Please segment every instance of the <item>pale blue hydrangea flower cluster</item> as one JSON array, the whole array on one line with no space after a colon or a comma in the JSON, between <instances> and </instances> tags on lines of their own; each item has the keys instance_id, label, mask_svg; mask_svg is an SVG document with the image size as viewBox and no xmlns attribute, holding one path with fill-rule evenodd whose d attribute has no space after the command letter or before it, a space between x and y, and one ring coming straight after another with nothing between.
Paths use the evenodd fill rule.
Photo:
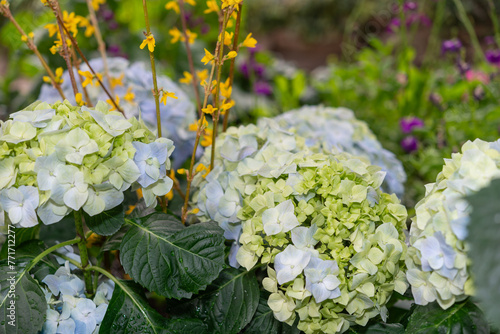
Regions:
<instances>
[{"instance_id":1,"label":"pale blue hydrangea flower cluster","mask_svg":"<svg viewBox=\"0 0 500 334\"><path fill-rule=\"evenodd\" d=\"M172 141L165 138L156 139L152 132L140 121L134 118L126 119L121 113L109 111L109 105L100 101L95 108L75 107L68 102L50 104L38 101L21 111L11 114L11 119L5 122L0 122L0 225L4 225L7 219L15 227L31 227L38 224L38 217L45 224L56 223L72 211L81 209L91 216L113 208L122 203L125 190L142 188L146 203L149 207L156 203L156 196L162 196L170 192L173 182L166 174L166 170L171 168L169 157L174 148Z\"/></svg>"},{"instance_id":2,"label":"pale blue hydrangea flower cluster","mask_svg":"<svg viewBox=\"0 0 500 334\"><path fill-rule=\"evenodd\" d=\"M98 333L100 325L103 319L114 290L114 283L110 280L105 281L100 284L93 299L86 298L84 292L84 281L72 273L68 260L64 265L57 270L54 274L47 275L42 281L46 286L42 286L48 306L46 319L41 332L43 334L54 334L59 333L70 334L74 333L89 334Z\"/></svg>"},{"instance_id":3,"label":"pale blue hydrangea flower cluster","mask_svg":"<svg viewBox=\"0 0 500 334\"><path fill-rule=\"evenodd\" d=\"M119 97L119 104L127 118L140 116L149 129L155 132L157 128L155 103L151 92L153 85L151 71L147 70L142 62L130 63L127 59L117 57L108 59L110 77L119 83L113 88L115 95ZM179 99L168 98L167 105L161 104L160 106L162 129L162 135L172 140L177 148L172 157L174 167L177 168L192 154L196 133L188 130L189 124L196 122L196 112L194 106L185 92L167 76L158 75L158 87L175 94ZM39 100L54 103L61 99L59 93L50 85L46 84L42 86ZM109 99L101 87L94 85L87 85L86 89L91 100L94 105L99 101L105 101ZM66 97L74 104L75 102L68 71L65 71L62 77L63 81L61 87ZM88 61L96 73L103 74L103 65L101 57ZM135 95L133 100L128 100L124 97L129 91ZM85 64L81 66L81 71L90 71ZM107 81L103 79L109 90ZM77 79L81 91L81 83Z\"/></svg>"},{"instance_id":4,"label":"pale blue hydrangea flower cluster","mask_svg":"<svg viewBox=\"0 0 500 334\"><path fill-rule=\"evenodd\" d=\"M201 174L197 174L193 182L193 186L199 189L192 198L199 210L198 217L203 221L212 220L218 222L225 232L226 239L235 241L230 256L230 264L235 267L239 267L235 257L239 245L237 241L241 232L241 221L236 215L241 208L243 197L253 193L258 176L271 177L293 169L290 165L298 152L307 150L303 139L279 128L275 121L267 119L258 126L251 125L236 127L231 127L217 138L215 152L214 168L204 179ZM199 162L209 167L211 150L207 149Z\"/></svg>"},{"instance_id":5,"label":"pale blue hydrangea flower cluster","mask_svg":"<svg viewBox=\"0 0 500 334\"><path fill-rule=\"evenodd\" d=\"M218 138L215 150L215 169L205 177L197 175L194 183L200 188L194 197L201 220L216 220L225 231L226 238L235 240L230 256L230 265L240 265L250 270L259 262L268 265L268 277L263 280L264 287L271 293L268 303L278 321L293 323L299 316L299 329L307 333L336 333L346 331L351 324L365 325L368 320L378 315L387 316L386 305L394 290L403 294L407 287L404 271L406 211L396 196L383 193L380 189L385 173L362 157L354 157L346 153L327 155L320 153L320 145L307 147L304 138L280 129L274 120L266 119L257 127L253 125L230 128ZM208 165L210 157L208 149L200 162Z\"/></svg>"},{"instance_id":6,"label":"pale blue hydrangea flower cluster","mask_svg":"<svg viewBox=\"0 0 500 334\"><path fill-rule=\"evenodd\" d=\"M406 180L406 175L401 162L396 158L395 154L383 148L366 123L356 119L353 111L345 108L335 108L320 106L306 106L299 109L290 111L276 117L280 126L287 130L294 131L299 135L305 137L307 145L315 145L319 142L327 152L333 149L349 153L358 156L366 157L374 165L379 166L387 173L382 186L383 190L389 193L395 193L400 199L404 192L404 184Z\"/></svg>"},{"instance_id":7,"label":"pale blue hydrangea flower cluster","mask_svg":"<svg viewBox=\"0 0 500 334\"><path fill-rule=\"evenodd\" d=\"M416 206L416 215L413 219L410 231L410 246L407 254L406 263L408 268L407 275L416 304L423 305L436 301L445 309L469 295L473 295L473 284L468 263L466 238L470 207L465 197L478 191L489 184L492 179L500 177L500 141L489 143L478 139L473 142L468 141L463 146L460 153L452 154L451 159L445 159L445 164L435 183L426 185L426 195Z\"/></svg>"}]
</instances>

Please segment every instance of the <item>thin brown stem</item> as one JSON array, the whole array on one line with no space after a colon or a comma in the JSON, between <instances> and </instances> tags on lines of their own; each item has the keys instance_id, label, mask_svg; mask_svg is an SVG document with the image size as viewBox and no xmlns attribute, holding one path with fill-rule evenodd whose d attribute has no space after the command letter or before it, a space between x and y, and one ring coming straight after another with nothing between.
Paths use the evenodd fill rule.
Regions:
<instances>
[{"instance_id":1,"label":"thin brown stem","mask_svg":"<svg viewBox=\"0 0 500 334\"><path fill-rule=\"evenodd\" d=\"M57 23L59 28L60 38L61 38L62 50L61 54L66 63L75 98L79 92L77 84L75 78L72 65L71 63L69 50L66 39L66 28L62 19L62 16L58 0L49 0L48 2L56 18Z\"/></svg>"},{"instance_id":2,"label":"thin brown stem","mask_svg":"<svg viewBox=\"0 0 500 334\"><path fill-rule=\"evenodd\" d=\"M78 77L83 91L83 95L87 104L87 106L92 107L93 107L93 105L88 94L87 88L83 86L84 79L83 79L82 75L79 74L80 66L80 62L74 50L75 49L71 49L71 53L73 61L73 65L76 69L77 74L78 72Z\"/></svg>"},{"instance_id":3,"label":"thin brown stem","mask_svg":"<svg viewBox=\"0 0 500 334\"><path fill-rule=\"evenodd\" d=\"M202 114L201 105L201 101L199 92L198 87L194 65L192 54L189 42L189 38L187 32L187 25L185 16L184 5L184 0L178 0L179 2L180 13L184 38L184 41L186 49L190 71L192 75L192 85L194 90L199 117L200 119Z\"/></svg>"},{"instance_id":4,"label":"thin brown stem","mask_svg":"<svg viewBox=\"0 0 500 334\"><path fill-rule=\"evenodd\" d=\"M115 108L122 113L124 113L115 100L115 99L110 93L107 89L102 81L97 75L97 74L93 68L92 68L87 59L79 47L77 42L75 38L70 34L69 33L66 27L64 25L64 28L73 45L75 49L78 53L80 57L86 64L89 69L101 86L106 94L108 96L112 103Z\"/></svg>"},{"instance_id":5,"label":"thin brown stem","mask_svg":"<svg viewBox=\"0 0 500 334\"><path fill-rule=\"evenodd\" d=\"M113 86L111 82L111 78L109 74L109 69L107 59L106 49L106 45L102 37L98 22L94 8L92 4L92 0L86 0L89 11L90 20L94 28L94 32L98 45L98 49L100 53L103 63L103 71L104 76L107 80L110 87L111 94L114 95L114 91Z\"/></svg>"},{"instance_id":6,"label":"thin brown stem","mask_svg":"<svg viewBox=\"0 0 500 334\"><path fill-rule=\"evenodd\" d=\"M187 174L187 185L184 204L182 209L182 213L181 218L183 224L185 224L187 218L188 212L188 206L191 187L191 184L194 177L193 173L195 161L195 157L201 135L204 130L203 124L205 121L205 115L203 112L201 117L199 123L200 121L199 127L197 131L196 137L193 149L189 172Z\"/></svg>"},{"instance_id":7,"label":"thin brown stem","mask_svg":"<svg viewBox=\"0 0 500 334\"><path fill-rule=\"evenodd\" d=\"M241 22L242 10L243 4L240 4L240 7L237 16L234 37L232 51L238 51L239 37ZM234 78L234 74L235 62L236 58L232 58L230 63L229 78L229 86L232 87ZM229 113L230 109L229 109L225 111L223 123L223 131L224 133L227 129L228 125ZM231 98L230 100L227 102L231 102Z\"/></svg>"},{"instance_id":8,"label":"thin brown stem","mask_svg":"<svg viewBox=\"0 0 500 334\"><path fill-rule=\"evenodd\" d=\"M210 170L213 170L214 165L215 153L215 145L217 136L218 128L218 123L220 112L220 83L222 72L223 67L224 47L224 33L226 29L228 20L230 15L230 10L228 9L224 14L224 19L221 30L219 34L219 39L218 43L219 47L218 54L216 55L217 73L217 81L216 90L214 98L215 110L213 114L213 127L212 136L211 155Z\"/></svg>"},{"instance_id":9,"label":"thin brown stem","mask_svg":"<svg viewBox=\"0 0 500 334\"><path fill-rule=\"evenodd\" d=\"M34 42L25 32L15 19L10 11L9 6L0 6L0 11L2 15L9 19L19 33L26 38L26 44L31 51L35 54L44 68L48 75L54 88L58 91L62 99L65 100L66 98L59 84L56 79L54 74L41 54L38 49Z\"/></svg>"},{"instance_id":10,"label":"thin brown stem","mask_svg":"<svg viewBox=\"0 0 500 334\"><path fill-rule=\"evenodd\" d=\"M156 68L155 64L154 53L150 51L150 59L152 71L153 87L153 93L155 101L157 118L157 127L158 137L162 136L161 122L160 103L159 98L159 93L157 81ZM146 36L150 36L151 34L149 19L146 0L143 0L143 8L144 14L147 33Z\"/></svg>"}]
</instances>

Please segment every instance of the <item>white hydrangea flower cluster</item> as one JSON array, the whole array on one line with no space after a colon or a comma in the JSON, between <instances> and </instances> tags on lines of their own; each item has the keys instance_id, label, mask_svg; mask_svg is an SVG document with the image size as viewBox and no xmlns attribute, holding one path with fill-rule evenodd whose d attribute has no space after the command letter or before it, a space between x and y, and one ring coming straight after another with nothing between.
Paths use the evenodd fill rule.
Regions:
<instances>
[{"instance_id":1,"label":"white hydrangea flower cluster","mask_svg":"<svg viewBox=\"0 0 500 334\"><path fill-rule=\"evenodd\" d=\"M347 154L327 155L320 153L320 145L307 147L304 138L280 129L274 120L266 119L257 127L253 125L230 128L218 138L215 150L215 168L205 177L197 174L195 182L200 189L194 196L200 219L217 221L225 231L225 238L235 240L230 256L230 265L241 265L250 270L259 262L268 265L268 277L264 281L264 287L272 293L268 302L278 320L292 324L299 315L299 329L307 333L334 333L346 331L352 323L365 325L368 320L380 314L385 318L387 314L386 304L394 290L403 293L407 288L404 271L406 211L395 195L384 194L379 189L385 175L378 167L369 165L366 159ZM208 149L200 163L208 164L210 158Z\"/></svg>"},{"instance_id":2,"label":"white hydrangea flower cluster","mask_svg":"<svg viewBox=\"0 0 500 334\"><path fill-rule=\"evenodd\" d=\"M143 62L130 63L127 59L117 57L108 59L108 66L114 93L119 99L119 104L127 118L134 117L141 118L151 131L155 132L157 128L155 103L151 91L153 87L151 71L146 69ZM172 156L174 168L179 168L185 160L191 156L195 141L196 133L188 129L190 124L195 123L196 119L195 107L185 92L167 76L159 75L157 79L159 88L169 92L174 92L178 99L169 98L166 105L162 104L160 106L162 129L163 136L172 140L177 148ZM45 83L42 87L38 100L54 103L62 98L53 86ZM86 86L90 100L95 104L99 101L105 101L109 98L98 84L94 83ZM62 76L63 82L61 87L65 95L71 103L75 104L74 98L68 71L65 71ZM98 74L103 74L103 63L101 57L88 62ZM90 71L86 64L81 66L81 71ZM76 80L81 90L80 80ZM108 82L103 79L108 88ZM75 75L78 75L75 69Z\"/></svg>"},{"instance_id":3,"label":"white hydrangea flower cluster","mask_svg":"<svg viewBox=\"0 0 500 334\"><path fill-rule=\"evenodd\" d=\"M114 286L114 282L110 280L103 281L98 287L95 295L93 299L89 299L85 297L83 280L71 273L69 262L67 260L64 265L57 270L54 274L48 274L42 281L46 286L42 286L48 306L46 319L41 332L43 334L52 334L61 333L70 334L74 333L95 334L99 332L100 325L104 317L110 300L113 294Z\"/></svg>"},{"instance_id":4,"label":"white hydrangea flower cluster","mask_svg":"<svg viewBox=\"0 0 500 334\"><path fill-rule=\"evenodd\" d=\"M15 227L31 227L38 224L38 217L45 224L56 223L72 211L81 209L91 216L113 208L121 204L124 198L123 192L131 187L135 189L142 188L147 206L156 204L156 196L162 196L168 193L174 183L166 174L166 170L171 168L169 157L174 148L172 141L165 138L156 139L152 132L141 122L134 118L126 119L121 113L109 111L109 105L100 101L95 108L75 107L68 102L50 104L38 101L18 112L11 114L11 119L5 122L0 122L0 225L4 225L7 218Z\"/></svg>"},{"instance_id":5,"label":"white hydrangea flower cluster","mask_svg":"<svg viewBox=\"0 0 500 334\"><path fill-rule=\"evenodd\" d=\"M345 108L335 108L320 106L307 106L287 112L275 118L281 127L290 131L294 131L299 135L306 138L306 145L312 145L321 144L326 151L337 150L367 158L374 165L379 166L387 173L382 186L383 190L389 193L395 193L400 199L404 192L404 184L406 180L406 175L401 162L396 158L395 154L383 148L366 123L356 119L353 111Z\"/></svg>"},{"instance_id":6,"label":"white hydrangea flower cluster","mask_svg":"<svg viewBox=\"0 0 500 334\"><path fill-rule=\"evenodd\" d=\"M473 142L466 142L459 153L452 154L451 159L445 159L445 164L435 183L426 185L426 195L416 206L416 215L413 219L410 231L410 246L408 250L406 262L408 269L407 276L416 304L423 305L436 301L445 309L469 295L473 295L473 284L469 269L467 253L468 246L465 240L467 233L467 225L469 220L470 206L464 198L488 185L492 179L500 177L500 141L490 143L477 139Z\"/></svg>"}]
</instances>

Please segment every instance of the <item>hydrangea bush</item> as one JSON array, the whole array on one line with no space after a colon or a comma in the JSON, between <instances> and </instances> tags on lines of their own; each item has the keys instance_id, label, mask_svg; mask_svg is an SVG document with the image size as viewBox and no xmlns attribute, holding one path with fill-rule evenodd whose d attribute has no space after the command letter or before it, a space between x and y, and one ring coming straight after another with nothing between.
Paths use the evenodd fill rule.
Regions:
<instances>
[{"instance_id":1,"label":"hydrangea bush","mask_svg":"<svg viewBox=\"0 0 500 334\"><path fill-rule=\"evenodd\" d=\"M83 210L91 217L120 205L124 198L123 192L129 188L142 189L147 206L156 205L156 196L163 196L169 192L173 182L166 174L166 170L171 168L169 157L174 148L172 141L165 138L156 139L152 132L140 121L134 118L126 119L121 113L110 111L107 103L99 102L95 108L79 107L72 106L68 101L51 104L39 101L18 112L11 114L11 119L0 124L0 218L3 226L5 217L15 227L31 227L38 224L38 217L45 225L56 223L73 211Z\"/></svg>"},{"instance_id":2,"label":"hydrangea bush","mask_svg":"<svg viewBox=\"0 0 500 334\"><path fill-rule=\"evenodd\" d=\"M500 177L500 142L486 142L478 139L472 142L469 141L463 145L460 153L452 154L451 159L445 159L445 164L435 183L427 184L426 189L426 196L416 205L416 215L413 219L410 231L410 246L408 250L406 262L408 269L407 276L416 304L423 305L437 301L441 307L445 309L473 294L474 292L469 260L467 255L468 245L466 241L469 219L470 207L465 197L475 193L489 184L492 179Z\"/></svg>"},{"instance_id":3,"label":"hydrangea bush","mask_svg":"<svg viewBox=\"0 0 500 334\"><path fill-rule=\"evenodd\" d=\"M277 320L291 324L299 317L299 328L307 333L330 333L343 332L352 324L366 325L369 319L379 315L385 319L387 312L385 305L394 290L403 293L406 289L404 266L405 245L404 238L406 211L395 195L384 194L380 189L385 175L379 167L371 166L366 159L352 156L346 153L327 155L319 152L319 145L307 147L305 139L279 128L275 121L268 119L260 122L259 127L253 125L231 128L217 140L215 169L204 177L198 176L199 192L195 195L201 220L216 220L224 230L226 239L235 240L230 256L230 264L252 270L258 262L268 265L268 276L262 284L271 293L268 302ZM210 159L206 152L201 162Z\"/></svg>"},{"instance_id":4,"label":"hydrangea bush","mask_svg":"<svg viewBox=\"0 0 500 334\"><path fill-rule=\"evenodd\" d=\"M151 71L146 69L144 63L140 62L131 63L125 58L116 57L108 59L108 66L114 93L119 99L119 104L127 118L134 117L142 119L149 129L155 132L157 127L155 102L151 95L153 87ZM196 115L194 105L186 93L167 76L158 76L158 87L175 94L178 99L168 99L166 105L160 104L162 130L162 134L173 141L177 148L172 157L174 165L178 168L191 154L196 136L195 132L189 131L189 125L195 122ZM90 99L94 105L98 101L107 101L108 97L95 79L91 84L87 84L86 88ZM58 91L49 84L43 84L38 100L54 103L61 99ZM61 89L71 102L75 103L74 97L68 71L64 71L62 78ZM98 73L103 74L103 63L101 57L89 61L92 68ZM88 72L89 68L85 64L81 66L81 72ZM75 68L75 77L79 76ZM81 92L81 84L78 80L79 88ZM107 87L107 80L102 78Z\"/></svg>"},{"instance_id":5,"label":"hydrangea bush","mask_svg":"<svg viewBox=\"0 0 500 334\"><path fill-rule=\"evenodd\" d=\"M395 154L383 148L366 123L357 119L352 111L346 108L335 108L319 106L306 106L299 109L293 110L280 115L276 119L281 127L294 131L299 135L307 138L306 143L309 146L320 143L324 149L329 151L333 149L347 152L357 156L365 157L373 164L380 167L387 173L382 188L389 193L395 193L399 198L403 195L406 175L401 162L396 158Z\"/></svg>"}]
</instances>

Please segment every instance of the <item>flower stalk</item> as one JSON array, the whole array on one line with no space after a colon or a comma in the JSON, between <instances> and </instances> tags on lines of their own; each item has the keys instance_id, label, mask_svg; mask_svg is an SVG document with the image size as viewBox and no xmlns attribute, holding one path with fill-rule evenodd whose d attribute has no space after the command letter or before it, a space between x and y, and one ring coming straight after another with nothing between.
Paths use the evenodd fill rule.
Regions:
<instances>
[{"instance_id":1,"label":"flower stalk","mask_svg":"<svg viewBox=\"0 0 500 334\"><path fill-rule=\"evenodd\" d=\"M194 64L191 50L189 42L189 37L187 33L187 25L185 15L184 4L184 0L179 0L179 6L182 25L182 31L184 36L184 40L190 71L192 75L192 84L196 100L198 113L200 120L202 115L200 95L199 93L198 86L197 77L196 79Z\"/></svg>"},{"instance_id":2,"label":"flower stalk","mask_svg":"<svg viewBox=\"0 0 500 334\"><path fill-rule=\"evenodd\" d=\"M224 17L221 31L219 35L218 48L216 56L217 71L217 75L216 79L217 81L216 90L214 98L214 102L216 110L213 114L213 127L212 136L211 155L210 170L213 170L214 165L215 151L215 145L218 131L218 123L220 112L220 83L223 66L224 46L224 34L226 30L228 21L230 14L230 10L225 10Z\"/></svg>"},{"instance_id":3,"label":"flower stalk","mask_svg":"<svg viewBox=\"0 0 500 334\"><path fill-rule=\"evenodd\" d=\"M41 54L38 49L32 38L25 33L25 32L15 19L12 14L8 6L4 5L0 5L0 13L5 17L10 20L16 29L26 41L25 42L28 48L36 55L45 71L46 71L50 79L53 86L58 92L63 100L67 99L66 98L60 86L60 85L56 79L54 74Z\"/></svg>"},{"instance_id":4,"label":"flower stalk","mask_svg":"<svg viewBox=\"0 0 500 334\"><path fill-rule=\"evenodd\" d=\"M49 0L48 2L56 18L59 29L60 37L61 35L62 50L61 54L66 63L68 70L69 75L75 97L75 99L78 93L79 93L70 58L69 48L66 40L66 36L64 23L61 17L62 17L60 8L59 4L57 0Z\"/></svg>"},{"instance_id":5,"label":"flower stalk","mask_svg":"<svg viewBox=\"0 0 500 334\"><path fill-rule=\"evenodd\" d=\"M495 40L498 46L500 47L500 26L498 18L496 14L496 9L493 0L487 0L489 8L489 14L494 28L494 32Z\"/></svg>"},{"instance_id":6,"label":"flower stalk","mask_svg":"<svg viewBox=\"0 0 500 334\"><path fill-rule=\"evenodd\" d=\"M484 54L476 34L473 26L467 15L466 11L461 0L453 0L454 3L457 9L459 18L462 23L466 29L468 33L472 43L474 50L477 55L472 58L480 57L484 61ZM480 56L483 55L483 57Z\"/></svg>"},{"instance_id":7,"label":"flower stalk","mask_svg":"<svg viewBox=\"0 0 500 334\"><path fill-rule=\"evenodd\" d=\"M242 10L243 4L240 4L240 6L239 10L237 14L235 30L233 43L232 50L233 51L237 52L238 50L238 45L239 37L241 22ZM229 87L232 87L233 83L234 77L235 62L236 58L232 58L230 63L229 78ZM228 125L229 113L231 109L231 108L227 110L226 110L224 115L223 126L223 131L224 133L227 129ZM230 98L228 102L232 102Z\"/></svg>"},{"instance_id":8,"label":"flower stalk","mask_svg":"<svg viewBox=\"0 0 500 334\"><path fill-rule=\"evenodd\" d=\"M153 51L150 50L149 52L152 71L153 87L153 93L155 101L156 110L157 118L157 125L158 137L162 137L161 124L160 103L159 99L160 99L157 81L157 77L156 70L154 55ZM151 36L151 32L148 13L147 5L146 0L143 0L143 8L145 20L146 30L146 37Z\"/></svg>"},{"instance_id":9,"label":"flower stalk","mask_svg":"<svg viewBox=\"0 0 500 334\"><path fill-rule=\"evenodd\" d=\"M70 39L72 43L72 44L82 60L83 60L102 88L111 101L114 107L123 114L124 112L118 104L115 99L110 93L104 84L95 71L89 63L87 59L79 47L77 42L75 38L68 32L67 28L66 28L63 23L63 27L67 35ZM58 19L62 24L62 19L58 18Z\"/></svg>"},{"instance_id":10,"label":"flower stalk","mask_svg":"<svg viewBox=\"0 0 500 334\"><path fill-rule=\"evenodd\" d=\"M94 293L93 290L93 286L91 272L85 270L89 265L89 257L87 248L85 235L83 227L83 216L81 210L77 210L79 211L74 211L74 217L77 236L79 239L78 246L80 254L82 269L84 269L84 279L86 290L86 295L91 297Z\"/></svg>"},{"instance_id":11,"label":"flower stalk","mask_svg":"<svg viewBox=\"0 0 500 334\"><path fill-rule=\"evenodd\" d=\"M104 41L101 33L96 15L94 8L92 4L92 0L86 0L88 8L90 20L94 28L94 33L98 45L98 49L100 53L103 63L103 68L104 76L109 83L111 92L114 96L114 91L113 86L111 83L111 78L109 74L109 69L107 59L106 49L106 45Z\"/></svg>"}]
</instances>

